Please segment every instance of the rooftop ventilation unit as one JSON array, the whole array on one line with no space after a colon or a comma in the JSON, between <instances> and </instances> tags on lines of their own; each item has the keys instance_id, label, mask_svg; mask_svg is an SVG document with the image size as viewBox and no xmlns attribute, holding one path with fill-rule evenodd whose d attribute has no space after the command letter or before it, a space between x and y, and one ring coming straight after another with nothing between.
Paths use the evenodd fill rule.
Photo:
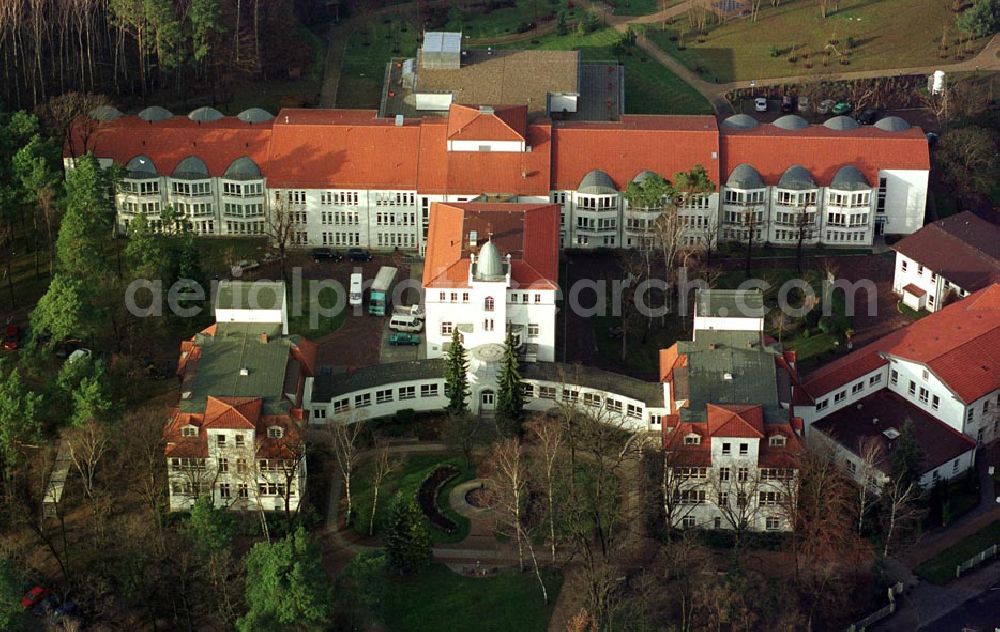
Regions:
<instances>
[{"instance_id":1,"label":"rooftop ventilation unit","mask_svg":"<svg viewBox=\"0 0 1000 632\"><path fill-rule=\"evenodd\" d=\"M402 127L404 124L404 116L401 114L397 114L395 117L395 126L398 127Z\"/></svg>"},{"instance_id":2,"label":"rooftop ventilation unit","mask_svg":"<svg viewBox=\"0 0 1000 632\"><path fill-rule=\"evenodd\" d=\"M889 428L884 430L882 434L890 440L894 440L898 438L900 434L898 430L894 428Z\"/></svg>"},{"instance_id":3,"label":"rooftop ventilation unit","mask_svg":"<svg viewBox=\"0 0 1000 632\"><path fill-rule=\"evenodd\" d=\"M246 368L241 368L239 373L241 377L242 376L248 376L249 374L249 370Z\"/></svg>"},{"instance_id":4,"label":"rooftop ventilation unit","mask_svg":"<svg viewBox=\"0 0 1000 632\"><path fill-rule=\"evenodd\" d=\"M479 112L482 114L495 114L494 106L485 105L479 105Z\"/></svg>"}]
</instances>

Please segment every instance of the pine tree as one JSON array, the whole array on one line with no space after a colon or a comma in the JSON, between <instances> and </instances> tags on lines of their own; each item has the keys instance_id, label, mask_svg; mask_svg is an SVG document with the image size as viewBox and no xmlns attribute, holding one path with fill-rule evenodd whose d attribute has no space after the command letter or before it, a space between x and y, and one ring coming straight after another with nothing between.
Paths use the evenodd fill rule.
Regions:
<instances>
[{"instance_id":1,"label":"pine tree","mask_svg":"<svg viewBox=\"0 0 1000 632\"><path fill-rule=\"evenodd\" d=\"M417 572L429 564L432 555L430 535L421 513L414 499L406 499L398 491L389 508L385 542L389 565L403 575Z\"/></svg>"},{"instance_id":2,"label":"pine tree","mask_svg":"<svg viewBox=\"0 0 1000 632\"><path fill-rule=\"evenodd\" d=\"M496 415L497 423L501 430L509 436L520 435L522 430L521 425L521 420L524 404L523 385L519 371L519 362L514 343L512 332L508 331L505 346L505 354L498 379L498 388L496 400Z\"/></svg>"},{"instance_id":3,"label":"pine tree","mask_svg":"<svg viewBox=\"0 0 1000 632\"><path fill-rule=\"evenodd\" d=\"M466 399L469 394L467 379L468 364L457 327L453 332L451 344L448 353L445 374L445 394L448 398L449 402L447 410L452 413L457 414L463 413L467 410Z\"/></svg>"}]
</instances>

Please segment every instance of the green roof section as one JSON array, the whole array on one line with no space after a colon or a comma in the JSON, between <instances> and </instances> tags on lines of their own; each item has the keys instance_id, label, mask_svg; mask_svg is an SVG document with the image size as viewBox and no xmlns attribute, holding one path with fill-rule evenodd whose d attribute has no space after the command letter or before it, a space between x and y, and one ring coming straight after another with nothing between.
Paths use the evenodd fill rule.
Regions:
<instances>
[{"instance_id":1,"label":"green roof section","mask_svg":"<svg viewBox=\"0 0 1000 632\"><path fill-rule=\"evenodd\" d=\"M728 317L763 318L766 313L762 291L756 288L743 290L715 289L697 290L696 295L697 316Z\"/></svg>"},{"instance_id":2,"label":"green roof section","mask_svg":"<svg viewBox=\"0 0 1000 632\"><path fill-rule=\"evenodd\" d=\"M680 411L682 421L706 421L706 404L762 405L766 422L787 420L787 413L780 405L776 360L781 354L780 345L763 346L760 332L751 331L702 330L697 332L696 341L678 341L678 352L688 356L688 365L675 370L676 399L688 399L688 405Z\"/></svg>"},{"instance_id":3,"label":"green roof section","mask_svg":"<svg viewBox=\"0 0 1000 632\"><path fill-rule=\"evenodd\" d=\"M261 281L248 282L240 281L224 281L219 283L215 301L215 310L229 310L246 309L275 310L281 308L284 297L284 286L283 282Z\"/></svg>"},{"instance_id":4,"label":"green roof section","mask_svg":"<svg viewBox=\"0 0 1000 632\"><path fill-rule=\"evenodd\" d=\"M296 343L296 337L280 336L280 326L268 323L219 323L215 336L202 334L195 336L194 343L201 351L201 357L193 364L189 364L182 387L181 412L199 412L204 410L208 396L225 397L262 397L264 414L275 414L286 412L290 407L290 402L284 397L286 377L292 348Z\"/></svg>"}]
</instances>

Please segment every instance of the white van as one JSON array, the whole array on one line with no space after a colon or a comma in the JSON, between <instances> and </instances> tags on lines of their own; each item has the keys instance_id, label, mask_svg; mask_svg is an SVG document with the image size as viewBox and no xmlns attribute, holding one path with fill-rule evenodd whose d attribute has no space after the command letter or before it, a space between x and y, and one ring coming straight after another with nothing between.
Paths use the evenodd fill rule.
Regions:
<instances>
[{"instance_id":1,"label":"white van","mask_svg":"<svg viewBox=\"0 0 1000 632\"><path fill-rule=\"evenodd\" d=\"M400 313L393 313L389 323L389 328L397 331L414 333L419 332L423 329L423 321L412 315Z\"/></svg>"},{"instance_id":2,"label":"white van","mask_svg":"<svg viewBox=\"0 0 1000 632\"><path fill-rule=\"evenodd\" d=\"M362 275L359 271L351 274L350 280L349 303L352 306L358 306L362 304Z\"/></svg>"}]
</instances>

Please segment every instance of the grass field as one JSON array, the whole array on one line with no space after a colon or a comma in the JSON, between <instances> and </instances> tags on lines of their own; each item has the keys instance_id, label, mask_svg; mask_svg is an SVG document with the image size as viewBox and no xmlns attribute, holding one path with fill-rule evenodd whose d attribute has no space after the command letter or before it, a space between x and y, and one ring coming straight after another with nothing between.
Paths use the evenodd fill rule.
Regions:
<instances>
[{"instance_id":1,"label":"grass field","mask_svg":"<svg viewBox=\"0 0 1000 632\"><path fill-rule=\"evenodd\" d=\"M960 564L993 544L1000 543L1000 519L939 553L934 557L917 567L916 571L917 575L935 584L942 585L955 579L956 567Z\"/></svg>"},{"instance_id":2,"label":"grass field","mask_svg":"<svg viewBox=\"0 0 1000 632\"><path fill-rule=\"evenodd\" d=\"M454 465L460 469L459 475L441 489L438 499L439 506L443 512L458 524L458 531L453 534L447 534L427 524L433 541L437 543L459 542L465 538L469 529L469 521L448 508L447 495L453 487L474 477L474 471L467 467L464 458L456 456L438 455L413 455L407 457L386 479L379 491L379 502L376 509L375 534L379 534L381 525L387 514L389 502L397 491L408 497L414 497L421 482L435 469L440 465ZM352 493L356 516L353 527L356 532L364 536L368 536L373 495L370 483L374 466L373 461L369 460L362 464L355 473Z\"/></svg>"},{"instance_id":3,"label":"grass field","mask_svg":"<svg viewBox=\"0 0 1000 632\"><path fill-rule=\"evenodd\" d=\"M308 290L302 292L302 311L300 316L289 315L289 332L294 335L301 335L310 339L315 340L338 330L344 323L346 316L346 297L341 297L341 301L345 305L331 317L316 316L314 322L310 322L310 313L313 306ZM336 290L330 287L322 287L319 291L317 296L319 307L330 309L336 305L338 298Z\"/></svg>"},{"instance_id":4,"label":"grass field","mask_svg":"<svg viewBox=\"0 0 1000 632\"><path fill-rule=\"evenodd\" d=\"M662 4L668 7L678 3L680 0L666 0L666 3L659 0L614 0L614 15L621 16L642 16L654 13L660 10Z\"/></svg>"},{"instance_id":5,"label":"grass field","mask_svg":"<svg viewBox=\"0 0 1000 632\"><path fill-rule=\"evenodd\" d=\"M687 337L688 331L681 319L674 314L668 314L661 325L661 318L654 318L647 334L648 319L638 316L630 319L631 324L626 347L626 359L623 364L621 360L622 341L620 337L611 337L608 333L610 328L621 326L622 318L609 316L593 318L594 334L599 353L606 364L620 366L632 371L647 373L652 373L658 370L660 349L670 347L679 339Z\"/></svg>"},{"instance_id":6,"label":"grass field","mask_svg":"<svg viewBox=\"0 0 1000 632\"><path fill-rule=\"evenodd\" d=\"M486 13L479 7L454 7L449 14L449 20L445 26L436 30L449 31L461 31L463 35L475 39L509 36L518 32L519 27L524 27L531 23L545 24L547 20L554 20L557 12L561 10L566 11L568 21L575 20L581 11L577 8L567 9L563 1L556 8L544 0L517 0L516 6L497 9ZM640 0L644 2L655 2L655 0Z\"/></svg>"},{"instance_id":7,"label":"grass field","mask_svg":"<svg viewBox=\"0 0 1000 632\"><path fill-rule=\"evenodd\" d=\"M373 20L361 25L352 32L345 46L343 64L337 94L337 108L349 108L376 109L380 106L381 92L387 63L394 57L416 55L419 28L407 18L387 18L388 22L381 20Z\"/></svg>"},{"instance_id":8,"label":"grass field","mask_svg":"<svg viewBox=\"0 0 1000 632\"><path fill-rule=\"evenodd\" d=\"M793 75L819 75L835 72L956 63L958 46L953 43L948 58L941 59L939 50L944 24L948 26L951 41L957 37L950 0L843 0L840 9L822 20L818 4L799 0L772 9L765 2L755 23L742 18L711 28L702 42L685 32L689 29L687 18L679 18L664 32L657 29L647 29L646 34L663 49L709 80L727 81L777 78ZM972 43L971 50L979 51L987 43L985 38ZM684 50L678 50L678 42L669 39L683 34ZM826 66L823 53L834 40Z\"/></svg>"},{"instance_id":9,"label":"grass field","mask_svg":"<svg viewBox=\"0 0 1000 632\"><path fill-rule=\"evenodd\" d=\"M640 49L623 57L622 62L625 67L626 79L625 112L637 114L711 114L711 105L695 90L671 72L645 56ZM529 46L533 49L550 50L580 50L583 60L614 60L613 47L621 35L610 27L585 35L576 33L560 36L554 34L542 37ZM506 48L525 48L524 42Z\"/></svg>"}]
</instances>

